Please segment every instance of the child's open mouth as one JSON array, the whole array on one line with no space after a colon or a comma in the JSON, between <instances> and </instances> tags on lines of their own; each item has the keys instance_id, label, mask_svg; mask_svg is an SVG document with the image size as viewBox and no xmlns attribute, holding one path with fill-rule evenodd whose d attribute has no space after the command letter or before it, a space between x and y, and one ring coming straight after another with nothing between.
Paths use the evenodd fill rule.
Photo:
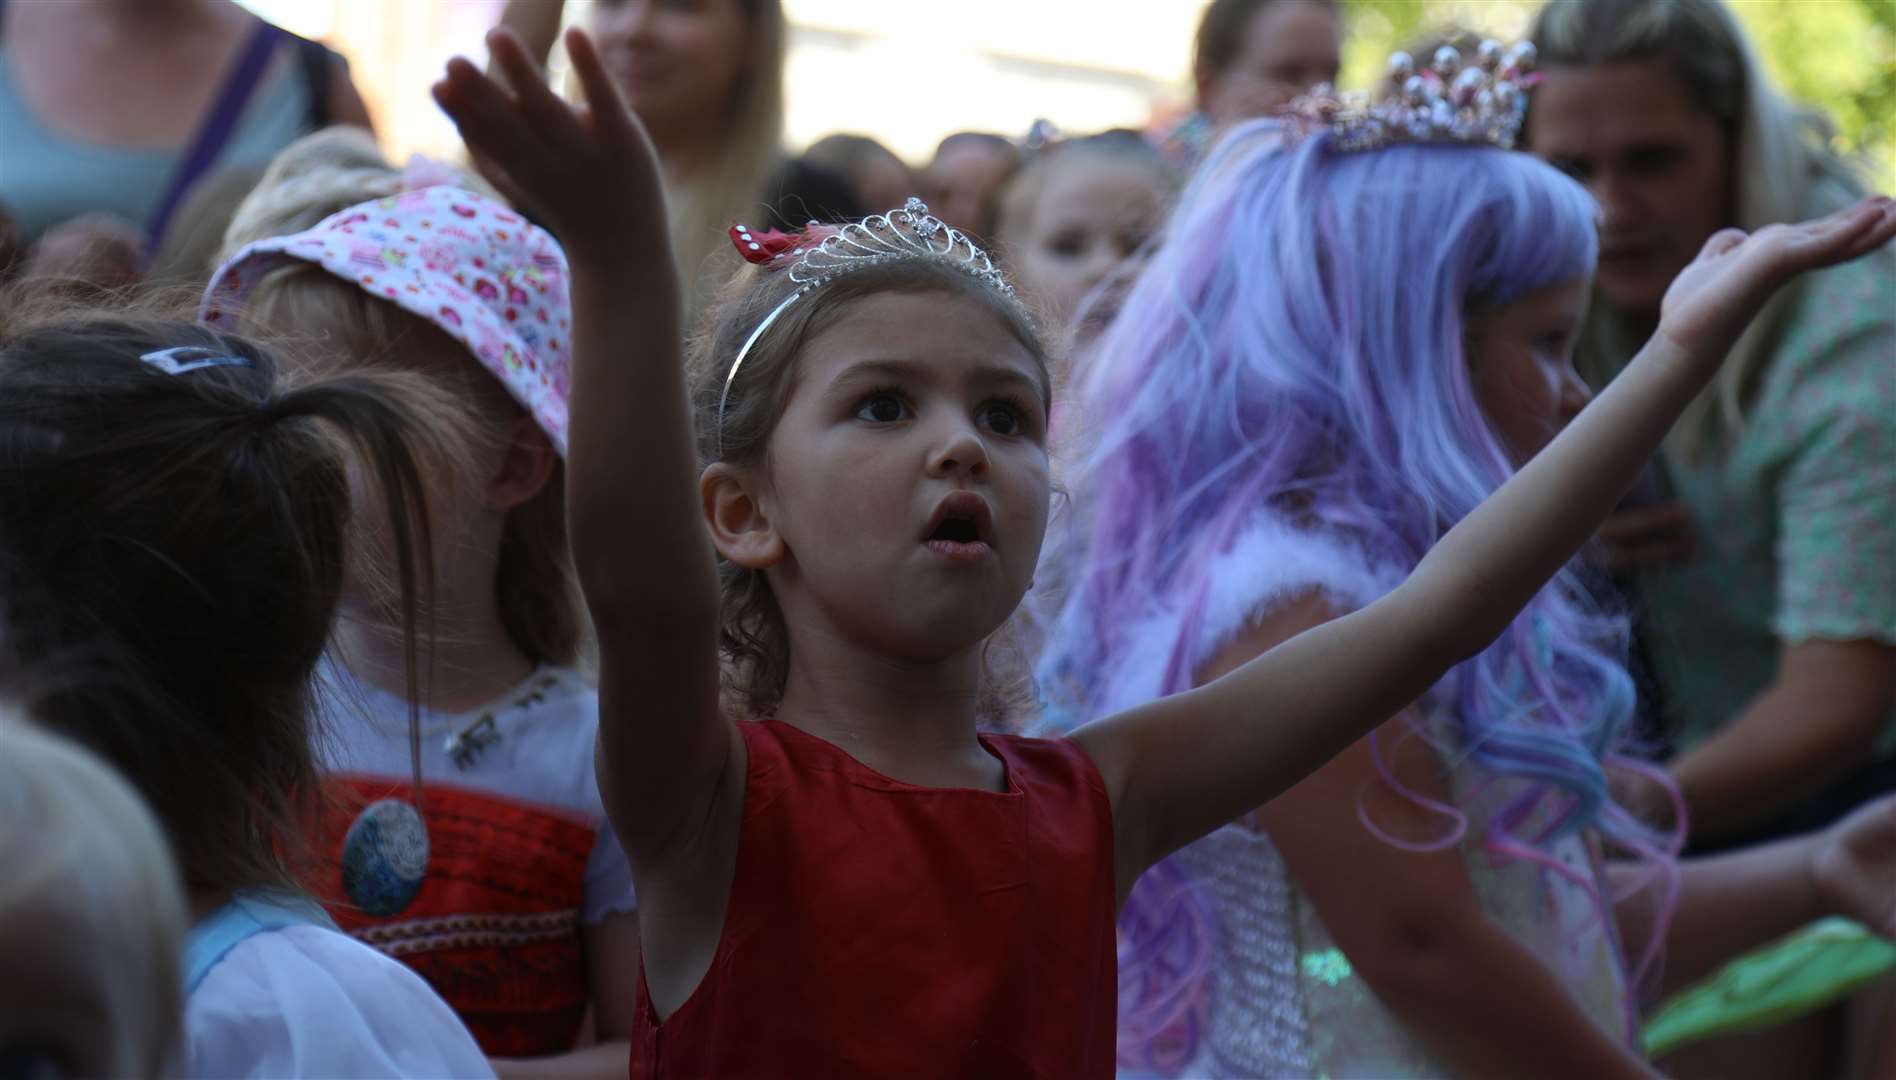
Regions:
<instances>
[{"instance_id":1,"label":"child's open mouth","mask_svg":"<svg viewBox=\"0 0 1896 1080\"><path fill-rule=\"evenodd\" d=\"M986 556L991 549L991 518L985 500L971 492L960 491L949 494L937 507L931 519L929 530L921 539L931 551L956 561L976 561Z\"/></svg>"}]
</instances>

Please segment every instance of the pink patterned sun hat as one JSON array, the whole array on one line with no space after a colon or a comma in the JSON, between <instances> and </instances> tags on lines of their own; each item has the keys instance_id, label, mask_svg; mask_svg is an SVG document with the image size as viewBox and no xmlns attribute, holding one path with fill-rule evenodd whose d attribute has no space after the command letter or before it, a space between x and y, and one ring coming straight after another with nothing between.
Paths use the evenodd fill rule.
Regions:
<instances>
[{"instance_id":1,"label":"pink patterned sun hat","mask_svg":"<svg viewBox=\"0 0 1896 1080\"><path fill-rule=\"evenodd\" d=\"M291 261L309 262L432 323L464 345L534 417L562 457L566 455L570 366L570 299L567 261L553 236L497 202L457 187L431 186L352 206L302 232L249 243L218 268L207 288L198 317L211 328L233 328L252 288L266 273Z\"/></svg>"}]
</instances>

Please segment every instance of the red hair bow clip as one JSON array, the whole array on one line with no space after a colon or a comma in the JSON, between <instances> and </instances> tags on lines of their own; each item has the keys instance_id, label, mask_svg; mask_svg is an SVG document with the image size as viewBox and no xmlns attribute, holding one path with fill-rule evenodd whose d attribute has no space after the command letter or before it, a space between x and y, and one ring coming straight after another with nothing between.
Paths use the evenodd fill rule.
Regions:
<instances>
[{"instance_id":1,"label":"red hair bow clip","mask_svg":"<svg viewBox=\"0 0 1896 1080\"><path fill-rule=\"evenodd\" d=\"M821 241L832 229L813 222L804 231L793 233L786 233L775 229L756 231L745 225L734 223L728 232L733 244L741 255L749 262L761 265L770 263L784 256L801 254L806 248Z\"/></svg>"}]
</instances>

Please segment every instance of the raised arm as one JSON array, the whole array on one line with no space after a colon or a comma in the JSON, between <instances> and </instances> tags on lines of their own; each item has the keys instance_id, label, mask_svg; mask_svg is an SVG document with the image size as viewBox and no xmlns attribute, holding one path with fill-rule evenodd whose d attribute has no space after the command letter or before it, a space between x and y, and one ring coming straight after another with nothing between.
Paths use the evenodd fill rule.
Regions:
<instances>
[{"instance_id":1,"label":"raised arm","mask_svg":"<svg viewBox=\"0 0 1896 1080\"><path fill-rule=\"evenodd\" d=\"M681 355L679 286L674 274L660 177L649 142L606 74L589 39L575 30L567 43L587 104L575 111L549 90L513 34L499 29L488 36L493 58L515 91L510 92L464 60L453 61L434 94L507 194L547 223L566 249L571 268L573 309L569 452L566 477L570 535L576 568L597 632L600 651L600 781L608 813L636 868L678 838L682 823L700 815L733 751L733 732L717 711L716 628L718 597L712 553L701 519Z\"/></svg>"},{"instance_id":2,"label":"raised arm","mask_svg":"<svg viewBox=\"0 0 1896 1080\"><path fill-rule=\"evenodd\" d=\"M540 69L546 68L554 45L558 38L565 7L564 0L507 0L498 25L509 30L518 38L528 55Z\"/></svg>"},{"instance_id":3,"label":"raised arm","mask_svg":"<svg viewBox=\"0 0 1896 1080\"><path fill-rule=\"evenodd\" d=\"M1105 719L1074 734L1099 767L1112 795L1122 879L1217 826L1269 801L1388 717L1405 708L1452 667L1490 644L1613 509L1686 404L1702 389L1750 318L1779 286L1799 272L1862 256L1896 235L1896 204L1877 198L1830 217L1796 226L1769 226L1751 237L1732 229L1715 235L1667 293L1659 332L1627 369L1540 454L1440 540L1405 583L1377 603L1300 635L1215 683Z\"/></svg>"}]
</instances>

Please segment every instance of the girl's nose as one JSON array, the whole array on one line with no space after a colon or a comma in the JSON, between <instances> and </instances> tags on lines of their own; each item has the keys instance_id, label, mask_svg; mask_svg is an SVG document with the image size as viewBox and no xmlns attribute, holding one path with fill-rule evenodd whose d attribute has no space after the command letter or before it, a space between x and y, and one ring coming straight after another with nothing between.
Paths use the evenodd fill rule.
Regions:
<instances>
[{"instance_id":1,"label":"girl's nose","mask_svg":"<svg viewBox=\"0 0 1896 1080\"><path fill-rule=\"evenodd\" d=\"M975 479L985 479L990 464L984 441L971 423L962 420L953 430L943 434L930 454L927 470L931 476L950 478L965 476Z\"/></svg>"}]
</instances>

